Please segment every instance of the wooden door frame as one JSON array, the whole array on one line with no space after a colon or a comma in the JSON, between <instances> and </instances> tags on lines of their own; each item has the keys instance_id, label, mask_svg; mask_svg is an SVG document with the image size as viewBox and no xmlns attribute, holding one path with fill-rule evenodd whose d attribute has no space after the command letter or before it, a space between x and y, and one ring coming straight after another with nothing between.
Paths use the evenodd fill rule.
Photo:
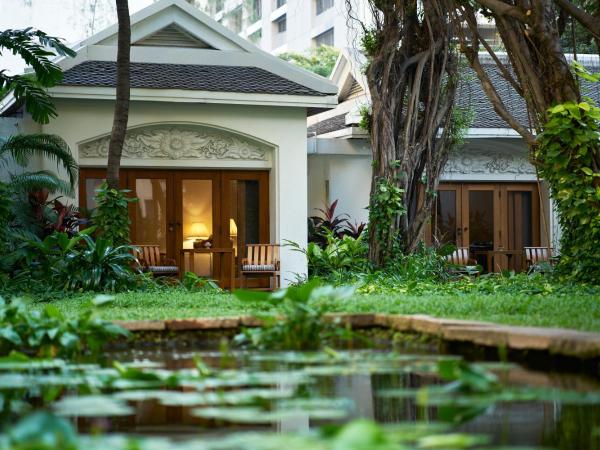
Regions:
<instances>
[{"instance_id":1,"label":"wooden door frame","mask_svg":"<svg viewBox=\"0 0 600 450\"><path fill-rule=\"evenodd\" d=\"M221 247L223 246L220 222L222 197L221 194L221 178L218 170L172 170L174 178L173 188L174 196L174 221L176 229L175 236L175 258L182 271L183 271L185 261L182 260L181 253L184 239L183 234L183 191L183 180L210 180L212 183L212 234L214 247ZM213 267L215 278L217 278L221 255L214 254Z\"/></svg>"},{"instance_id":2,"label":"wooden door frame","mask_svg":"<svg viewBox=\"0 0 600 450\"><path fill-rule=\"evenodd\" d=\"M230 182L235 180L246 181L258 181L259 209L259 243L270 243L270 227L269 194L269 170L230 170L221 172L221 187L223 207L221 214L221 222L220 226L229 231L229 219L231 215L230 207L231 203L230 198L231 194L230 189ZM245 257L245 248L238 248L238 258ZM234 274L233 279L234 283L239 282ZM225 271L230 269L224 267ZM230 234L224 233L223 236ZM229 245L230 241L225 244Z\"/></svg>"},{"instance_id":3,"label":"wooden door frame","mask_svg":"<svg viewBox=\"0 0 600 450\"><path fill-rule=\"evenodd\" d=\"M463 183L462 190L462 219L462 242L464 247L470 247L469 212L470 212L469 195L469 191L491 191L493 196L493 209L492 213L493 227L493 246L496 250L502 241L501 212L500 208L501 200L501 190L498 183Z\"/></svg>"},{"instance_id":4,"label":"wooden door frame","mask_svg":"<svg viewBox=\"0 0 600 450\"><path fill-rule=\"evenodd\" d=\"M532 202L531 206L532 228L532 246L539 246L541 241L540 218L540 203L539 192L537 183L502 183L501 188L502 195L505 200L501 203L502 209L502 216L504 220L503 226L506 231L503 237L502 246L507 250L509 246L508 233L509 228L508 199L508 192L531 192L531 196Z\"/></svg>"},{"instance_id":5,"label":"wooden door frame","mask_svg":"<svg viewBox=\"0 0 600 450\"><path fill-rule=\"evenodd\" d=\"M137 169L123 169L121 174L126 174L127 188L131 191L133 196L137 197L136 188L136 179L164 179L166 183L166 209L165 213L166 225L166 248L165 257L173 259L177 259L177 248L176 244L177 238L177 230L171 221L174 216L174 201L175 195L173 174L165 170L150 168L148 169L144 168ZM129 214L131 223L130 234L134 243L137 241L136 231L137 227L136 203L129 203Z\"/></svg>"},{"instance_id":6,"label":"wooden door frame","mask_svg":"<svg viewBox=\"0 0 600 450\"><path fill-rule=\"evenodd\" d=\"M440 182L438 186L438 191L455 191L455 198L456 234L456 241L458 241L454 244L458 247L462 247L463 238L462 231L462 183L453 182L445 183ZM433 240L433 228L430 227L430 242L434 241ZM436 207L437 200L433 207Z\"/></svg>"},{"instance_id":7,"label":"wooden door frame","mask_svg":"<svg viewBox=\"0 0 600 450\"><path fill-rule=\"evenodd\" d=\"M217 246L225 245L223 230L228 230L229 223L224 213L227 209L224 203L229 191L229 180L257 180L259 184L259 238L262 244L270 242L270 189L269 185L270 175L269 170L261 169L238 169L234 170L222 169L190 169L168 168L122 168L120 182L122 190L126 188L135 193L135 180L139 178L167 179L167 228L171 222L175 227L172 238L168 239L167 249L171 240L172 256L180 263L180 249L183 248L182 212L182 180L197 179L212 180L213 222L213 237ZM79 204L85 206L86 196L86 182L87 178L104 179L106 175L106 168L95 168L81 167L79 177ZM130 205L131 234L135 233L136 222L135 205ZM132 235L134 244L136 237Z\"/></svg>"}]
</instances>

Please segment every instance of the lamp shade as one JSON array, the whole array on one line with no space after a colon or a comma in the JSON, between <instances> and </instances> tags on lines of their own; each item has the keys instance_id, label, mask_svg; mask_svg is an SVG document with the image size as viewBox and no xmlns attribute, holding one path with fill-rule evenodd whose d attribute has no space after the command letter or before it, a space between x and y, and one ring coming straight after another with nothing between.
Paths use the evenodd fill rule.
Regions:
<instances>
[{"instance_id":1,"label":"lamp shade","mask_svg":"<svg viewBox=\"0 0 600 450\"><path fill-rule=\"evenodd\" d=\"M187 236L187 239L198 239L207 238L209 234L208 228L204 222L193 222L189 230L189 236Z\"/></svg>"},{"instance_id":2,"label":"lamp shade","mask_svg":"<svg viewBox=\"0 0 600 450\"><path fill-rule=\"evenodd\" d=\"M238 232L237 226L236 223L233 218L230 218L229 227L229 232L230 236L237 236Z\"/></svg>"}]
</instances>

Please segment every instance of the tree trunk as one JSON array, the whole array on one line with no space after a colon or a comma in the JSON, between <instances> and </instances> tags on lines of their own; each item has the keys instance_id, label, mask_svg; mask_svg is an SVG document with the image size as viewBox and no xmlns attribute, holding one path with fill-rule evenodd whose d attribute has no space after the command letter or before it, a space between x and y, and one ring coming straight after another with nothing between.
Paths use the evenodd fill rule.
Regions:
<instances>
[{"instance_id":1,"label":"tree trunk","mask_svg":"<svg viewBox=\"0 0 600 450\"><path fill-rule=\"evenodd\" d=\"M122 151L126 135L129 111L130 93L130 56L131 34L128 0L116 0L116 4L118 20L118 40L116 86L116 95L113 124L108 151L107 172L107 183L110 188L119 189L120 169Z\"/></svg>"},{"instance_id":2,"label":"tree trunk","mask_svg":"<svg viewBox=\"0 0 600 450\"><path fill-rule=\"evenodd\" d=\"M366 73L371 99L370 132L373 160L369 223L369 257L374 266L383 266L392 260L397 251L410 253L414 251L421 239L434 202L440 176L451 149L456 143L454 115L454 98L458 82L457 59L450 46L452 37L450 20L441 0L368 0L368 7L372 13L367 22L358 24L364 31L364 51L368 59ZM352 9L352 0L345 0L351 18L358 20ZM395 199L390 204L388 197Z\"/></svg>"}]
</instances>

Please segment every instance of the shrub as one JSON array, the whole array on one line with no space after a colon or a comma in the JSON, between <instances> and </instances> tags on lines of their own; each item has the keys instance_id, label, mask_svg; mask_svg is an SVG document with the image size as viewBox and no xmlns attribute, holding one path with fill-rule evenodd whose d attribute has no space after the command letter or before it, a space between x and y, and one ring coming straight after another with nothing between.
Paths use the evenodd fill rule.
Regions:
<instances>
[{"instance_id":1,"label":"shrub","mask_svg":"<svg viewBox=\"0 0 600 450\"><path fill-rule=\"evenodd\" d=\"M586 102L576 103L571 102L554 106L548 112L549 121L545 124L544 131L538 139L539 145L534 154L540 170L540 174L548 183L556 205L562 230L561 245L561 258L556 270L559 275L576 280L598 284L600 279L600 189L599 185L600 175L597 158L600 153L600 108Z\"/></svg>"},{"instance_id":2,"label":"shrub","mask_svg":"<svg viewBox=\"0 0 600 450\"><path fill-rule=\"evenodd\" d=\"M284 350L313 350L321 348L323 344L331 340L345 335L345 330L332 322L324 321L322 316L327 310L327 301L348 299L353 293L354 289L350 287L334 287L320 284L319 280L312 280L304 284L289 287L272 293L239 290L234 293L239 299L253 301L267 301L277 309L277 316L266 316L260 317L263 321L263 327L251 329L246 329L236 337L236 343L259 349Z\"/></svg>"},{"instance_id":3,"label":"shrub","mask_svg":"<svg viewBox=\"0 0 600 450\"><path fill-rule=\"evenodd\" d=\"M112 189L105 182L97 189L96 202L97 206L92 216L92 222L97 228L97 234L102 237L112 246L119 246L129 243L130 222L128 208L128 204L137 200L126 196L132 191Z\"/></svg>"},{"instance_id":4,"label":"shrub","mask_svg":"<svg viewBox=\"0 0 600 450\"><path fill-rule=\"evenodd\" d=\"M325 236L325 244L322 249L316 242L309 242L306 249L301 248L297 243L288 241L288 243L294 250L302 253L307 257L309 273L310 276L319 276L326 277L335 273L362 272L369 270L369 263L367 257L368 246L364 241L362 235L355 239L347 235L340 237L336 237L332 232L328 232Z\"/></svg>"},{"instance_id":5,"label":"shrub","mask_svg":"<svg viewBox=\"0 0 600 450\"><path fill-rule=\"evenodd\" d=\"M16 251L9 256L13 261L15 281L41 280L48 290L83 291L119 291L132 289L140 285L145 280L136 273L137 260L133 253L134 247L129 245L112 247L107 240L101 237L94 241L89 234L94 233L94 228L89 228L70 238L66 233L56 232L41 240L39 238L25 239ZM16 286L28 292L27 285Z\"/></svg>"},{"instance_id":6,"label":"shrub","mask_svg":"<svg viewBox=\"0 0 600 450\"><path fill-rule=\"evenodd\" d=\"M0 355L6 355L14 351L42 357L71 357L80 356L85 353L96 354L107 341L117 338L130 336L128 331L112 323L98 319L94 316L95 309L109 302L111 298L99 297L92 302L86 310L81 313L76 318L68 319L53 305L49 304L41 311L31 310L26 303L16 299L7 302L0 297Z\"/></svg>"},{"instance_id":7,"label":"shrub","mask_svg":"<svg viewBox=\"0 0 600 450\"><path fill-rule=\"evenodd\" d=\"M308 241L316 243L323 248L327 243L327 235L330 234L338 238L345 236L350 236L356 239L362 234L366 226L365 223L350 222L350 218L348 214L336 214L337 205L339 200L336 200L325 208L317 209L320 215L311 216L308 220Z\"/></svg>"}]
</instances>

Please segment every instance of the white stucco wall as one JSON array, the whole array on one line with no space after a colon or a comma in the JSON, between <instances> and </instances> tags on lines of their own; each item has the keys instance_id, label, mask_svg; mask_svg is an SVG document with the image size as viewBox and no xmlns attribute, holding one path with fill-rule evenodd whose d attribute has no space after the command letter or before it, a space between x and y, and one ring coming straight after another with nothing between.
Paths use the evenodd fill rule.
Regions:
<instances>
[{"instance_id":1,"label":"white stucco wall","mask_svg":"<svg viewBox=\"0 0 600 450\"><path fill-rule=\"evenodd\" d=\"M352 223L367 222L368 218L368 207L371 179L371 160L370 156L355 155L351 156L345 155L318 155L309 155L308 161L309 175L308 199L309 203L309 215L319 214L314 209L321 208L326 204L338 200L337 213L348 214ZM327 196L326 187L327 180L330 188Z\"/></svg>"},{"instance_id":2,"label":"white stucco wall","mask_svg":"<svg viewBox=\"0 0 600 450\"><path fill-rule=\"evenodd\" d=\"M129 127L166 123L205 124L236 131L270 144L273 149L270 172L270 217L271 241L283 243L286 239L297 242L302 246L306 246L307 186L306 131L305 110L301 108L186 103L132 102L130 109ZM57 134L64 138L78 158L78 144L110 133L113 115L113 102L104 100L55 99L59 116L43 127L44 132ZM281 255L282 285L295 280L296 274L305 275L307 270L306 260L302 255L283 246ZM188 160L184 168L234 168L245 169L252 168L253 163L246 161L217 161L211 166L204 161L197 165ZM181 167L181 162L167 160L145 161L144 167L166 168ZM143 162L123 160L123 166L139 166ZM256 168L264 168L264 162L258 162Z\"/></svg>"}]
</instances>

